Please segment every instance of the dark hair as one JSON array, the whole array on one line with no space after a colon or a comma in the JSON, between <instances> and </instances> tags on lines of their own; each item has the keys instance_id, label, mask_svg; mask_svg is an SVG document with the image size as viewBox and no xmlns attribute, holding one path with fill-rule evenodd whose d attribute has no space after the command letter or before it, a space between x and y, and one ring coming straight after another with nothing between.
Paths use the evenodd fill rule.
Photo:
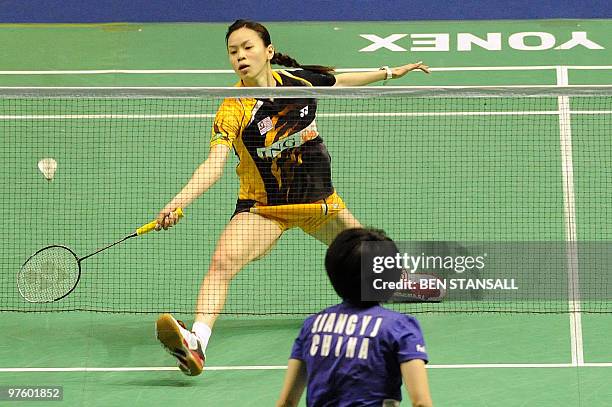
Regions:
<instances>
[{"instance_id":1,"label":"dark hair","mask_svg":"<svg viewBox=\"0 0 612 407\"><path fill-rule=\"evenodd\" d=\"M266 27L259 23L253 21L241 19L237 20L229 26L225 38L227 46L229 36L235 31L241 28L247 28L257 32L257 33L264 43L266 47L271 44L271 40L270 35ZM302 65L290 56L278 52L275 53L270 63L287 67L300 68L319 73L330 73L334 71L334 67L315 65Z\"/></svg>"},{"instance_id":2,"label":"dark hair","mask_svg":"<svg viewBox=\"0 0 612 407\"><path fill-rule=\"evenodd\" d=\"M340 233L329 246L325 259L325 266L329 279L337 294L344 300L358 306L367 307L378 304L378 301L363 301L361 293L362 277L362 258L368 258L372 256L372 245L365 245L366 242L389 242L389 244L377 245L376 251L382 249L383 253L377 251L376 255L383 255L394 256L398 251L396 245L382 230L359 228L345 230ZM378 292L379 300L387 300L392 296L393 292ZM373 280L372 274L368 272L366 281L362 283L370 285ZM399 278L401 271L397 270L397 276L388 276L396 282Z\"/></svg>"}]
</instances>

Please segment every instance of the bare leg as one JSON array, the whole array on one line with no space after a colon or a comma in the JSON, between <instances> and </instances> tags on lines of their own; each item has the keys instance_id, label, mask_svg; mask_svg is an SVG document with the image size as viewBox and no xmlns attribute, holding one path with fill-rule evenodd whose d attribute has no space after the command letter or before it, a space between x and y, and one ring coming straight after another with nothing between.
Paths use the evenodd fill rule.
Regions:
<instances>
[{"instance_id":1,"label":"bare leg","mask_svg":"<svg viewBox=\"0 0 612 407\"><path fill-rule=\"evenodd\" d=\"M223 309L231 281L239 272L247 264L267 254L272 248L282 233L280 226L275 222L258 215L246 212L236 215L227 226L220 237L211 261L208 272L202 282L197 299L195 321L204 323L212 328L219 314Z\"/></svg>"}]
</instances>

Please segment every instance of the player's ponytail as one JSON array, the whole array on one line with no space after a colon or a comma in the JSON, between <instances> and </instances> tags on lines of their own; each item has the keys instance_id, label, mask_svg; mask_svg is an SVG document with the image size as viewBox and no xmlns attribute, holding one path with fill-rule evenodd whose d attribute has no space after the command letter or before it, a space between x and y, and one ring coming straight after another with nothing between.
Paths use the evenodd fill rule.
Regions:
<instances>
[{"instance_id":1,"label":"player's ponytail","mask_svg":"<svg viewBox=\"0 0 612 407\"><path fill-rule=\"evenodd\" d=\"M272 64L293 68L300 68L319 73L331 73L335 70L333 67L318 65L303 65L288 55L276 52L271 61ZM226 47L227 45L228 39L231 33L241 28L247 28L257 32L266 47L271 44L271 40L269 32L262 24L248 20L237 20L229 26L226 35Z\"/></svg>"},{"instance_id":2,"label":"player's ponytail","mask_svg":"<svg viewBox=\"0 0 612 407\"><path fill-rule=\"evenodd\" d=\"M308 70L319 73L330 73L334 71L334 68L332 67L317 65L303 65L298 62L290 56L283 54L279 52L275 52L270 64L274 64L282 66L296 68L300 68Z\"/></svg>"}]
</instances>

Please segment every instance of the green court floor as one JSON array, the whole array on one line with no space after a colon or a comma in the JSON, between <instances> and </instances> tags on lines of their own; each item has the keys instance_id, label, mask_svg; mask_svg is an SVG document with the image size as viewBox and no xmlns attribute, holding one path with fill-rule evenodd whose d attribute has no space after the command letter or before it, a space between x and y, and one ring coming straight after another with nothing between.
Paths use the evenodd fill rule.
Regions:
<instances>
[{"instance_id":1,"label":"green court floor","mask_svg":"<svg viewBox=\"0 0 612 407\"><path fill-rule=\"evenodd\" d=\"M198 378L186 378L177 370L156 370L172 366L172 360L161 348L154 338L154 319L150 316L87 314L49 314L3 315L4 339L0 354L3 366L24 368L18 372L2 371L1 385L58 385L64 387L64 404L69 405L178 405L196 400L203 405L242 405L255 406L274 405L284 374L283 369L292 341L301 323L297 320L224 320L219 323L208 351L210 369ZM606 406L611 397L609 366L570 367L569 323L565 315L492 315L466 316L428 315L420 316L432 360L429 373L434 401L440 406L514 406L521 403L543 406L564 405ZM610 316L583 316L586 361L591 362L609 362L609 346ZM64 368L66 371L45 371L45 368Z\"/></svg>"}]
</instances>

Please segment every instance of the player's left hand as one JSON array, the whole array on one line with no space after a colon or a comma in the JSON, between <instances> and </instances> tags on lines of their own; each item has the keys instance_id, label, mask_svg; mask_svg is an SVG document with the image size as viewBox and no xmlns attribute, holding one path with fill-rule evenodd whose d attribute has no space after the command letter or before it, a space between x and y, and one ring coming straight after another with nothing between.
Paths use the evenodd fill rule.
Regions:
<instances>
[{"instance_id":1,"label":"player's left hand","mask_svg":"<svg viewBox=\"0 0 612 407\"><path fill-rule=\"evenodd\" d=\"M415 70L419 70L423 72L428 74L430 73L429 66L424 64L421 60L420 62L405 65L398 67L392 68L392 74L394 79L399 78L403 76L409 72Z\"/></svg>"}]
</instances>

